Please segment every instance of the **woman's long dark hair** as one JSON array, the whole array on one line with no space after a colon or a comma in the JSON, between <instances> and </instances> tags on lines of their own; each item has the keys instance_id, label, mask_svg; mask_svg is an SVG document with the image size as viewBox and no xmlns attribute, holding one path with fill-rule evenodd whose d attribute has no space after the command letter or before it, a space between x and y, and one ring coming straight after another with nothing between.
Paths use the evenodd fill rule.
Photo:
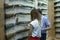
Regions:
<instances>
[{"instance_id":1,"label":"woman's long dark hair","mask_svg":"<svg viewBox=\"0 0 60 40\"><path fill-rule=\"evenodd\" d=\"M31 17L31 21L34 21L32 20L40 18L39 15L39 11L38 10L34 8L35 9L32 9L31 13L30 11Z\"/></svg>"}]
</instances>

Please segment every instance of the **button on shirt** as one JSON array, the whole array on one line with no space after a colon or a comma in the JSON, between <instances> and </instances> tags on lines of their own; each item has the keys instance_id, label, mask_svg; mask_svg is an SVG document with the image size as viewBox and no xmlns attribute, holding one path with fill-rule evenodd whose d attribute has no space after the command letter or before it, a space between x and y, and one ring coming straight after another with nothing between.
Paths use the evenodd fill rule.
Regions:
<instances>
[{"instance_id":1,"label":"button on shirt","mask_svg":"<svg viewBox=\"0 0 60 40\"><path fill-rule=\"evenodd\" d=\"M46 17L42 15L41 17L42 23L42 28L41 33L46 33L46 32L45 28L49 26L50 24L50 23L47 17Z\"/></svg>"},{"instance_id":2,"label":"button on shirt","mask_svg":"<svg viewBox=\"0 0 60 40\"><path fill-rule=\"evenodd\" d=\"M41 37L41 26L39 24L37 19L36 19L30 23L34 28L32 32L32 37Z\"/></svg>"}]
</instances>

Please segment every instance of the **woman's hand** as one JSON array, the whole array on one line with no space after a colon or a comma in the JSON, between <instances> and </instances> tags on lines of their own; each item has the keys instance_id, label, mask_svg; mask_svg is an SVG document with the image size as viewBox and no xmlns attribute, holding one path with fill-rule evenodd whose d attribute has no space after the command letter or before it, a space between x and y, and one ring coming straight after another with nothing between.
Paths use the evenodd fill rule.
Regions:
<instances>
[{"instance_id":1,"label":"woman's hand","mask_svg":"<svg viewBox=\"0 0 60 40\"><path fill-rule=\"evenodd\" d=\"M33 26L30 24L28 24L29 30L30 28L29 32L29 36L33 35L32 34Z\"/></svg>"}]
</instances>

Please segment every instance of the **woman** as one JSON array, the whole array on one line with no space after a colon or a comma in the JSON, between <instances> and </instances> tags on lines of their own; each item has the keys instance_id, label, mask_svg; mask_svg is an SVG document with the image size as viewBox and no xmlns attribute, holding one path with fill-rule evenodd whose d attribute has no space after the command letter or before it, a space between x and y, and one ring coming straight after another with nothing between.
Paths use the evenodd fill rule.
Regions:
<instances>
[{"instance_id":1,"label":"woman","mask_svg":"<svg viewBox=\"0 0 60 40\"><path fill-rule=\"evenodd\" d=\"M41 15L38 11L37 9L33 9L31 12L31 19L32 23L31 21L28 25L30 28L29 35L29 39L27 40L40 40L41 36L41 23L42 25L41 21L41 17L40 19Z\"/></svg>"}]
</instances>

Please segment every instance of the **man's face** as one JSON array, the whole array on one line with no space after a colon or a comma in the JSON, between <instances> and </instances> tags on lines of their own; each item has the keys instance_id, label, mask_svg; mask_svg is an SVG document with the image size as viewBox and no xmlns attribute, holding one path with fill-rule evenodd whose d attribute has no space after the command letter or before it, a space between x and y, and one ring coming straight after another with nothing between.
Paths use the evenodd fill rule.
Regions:
<instances>
[{"instance_id":1,"label":"man's face","mask_svg":"<svg viewBox=\"0 0 60 40\"><path fill-rule=\"evenodd\" d=\"M39 17L41 17L41 14L39 12Z\"/></svg>"}]
</instances>

